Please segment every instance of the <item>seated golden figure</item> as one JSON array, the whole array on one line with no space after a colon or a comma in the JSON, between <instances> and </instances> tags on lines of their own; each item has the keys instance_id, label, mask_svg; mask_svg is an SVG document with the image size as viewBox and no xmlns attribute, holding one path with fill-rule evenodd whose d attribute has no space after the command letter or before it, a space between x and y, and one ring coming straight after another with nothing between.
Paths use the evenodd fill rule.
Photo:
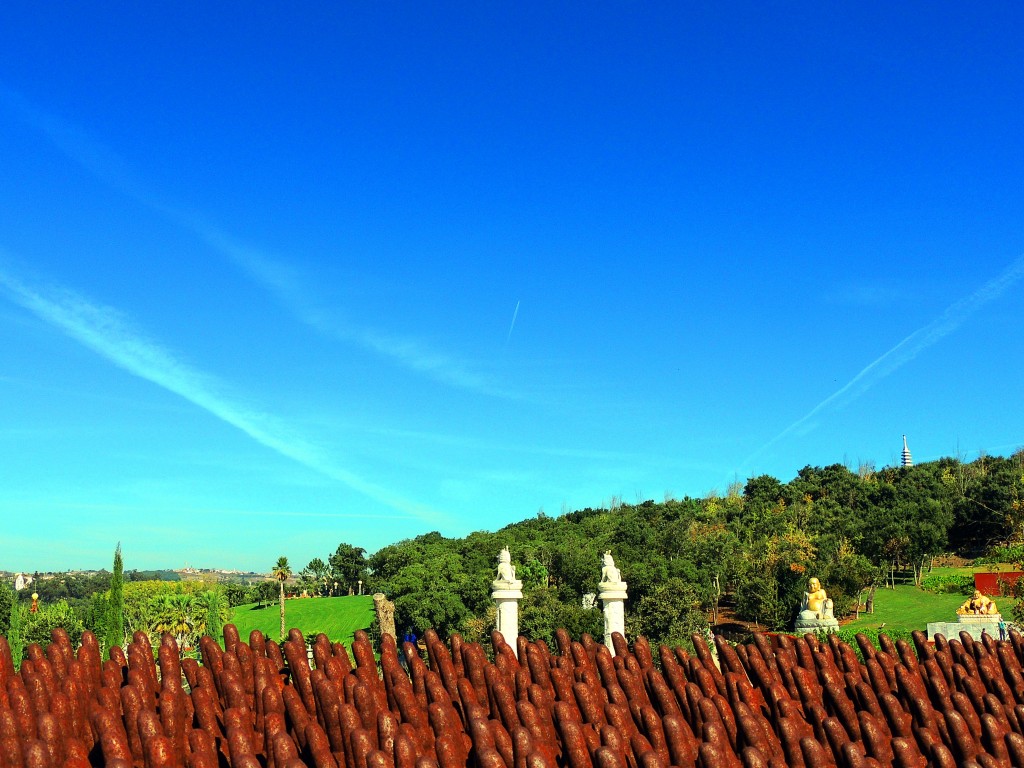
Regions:
<instances>
[{"instance_id":1,"label":"seated golden figure","mask_svg":"<svg viewBox=\"0 0 1024 768\"><path fill-rule=\"evenodd\" d=\"M956 612L959 615L990 615L999 613L996 603L988 597L982 594L979 590L975 590L971 598L964 602Z\"/></svg>"},{"instance_id":2,"label":"seated golden figure","mask_svg":"<svg viewBox=\"0 0 1024 768\"><path fill-rule=\"evenodd\" d=\"M806 609L819 613L822 609L827 598L827 593L821 586L819 579L815 578L810 578L808 591L805 595L804 602Z\"/></svg>"},{"instance_id":3,"label":"seated golden figure","mask_svg":"<svg viewBox=\"0 0 1024 768\"><path fill-rule=\"evenodd\" d=\"M800 607L799 618L804 621L811 621L829 619L834 619L832 602L828 597L826 592L822 587L818 578L810 578L808 586L808 591L804 593Z\"/></svg>"}]
</instances>

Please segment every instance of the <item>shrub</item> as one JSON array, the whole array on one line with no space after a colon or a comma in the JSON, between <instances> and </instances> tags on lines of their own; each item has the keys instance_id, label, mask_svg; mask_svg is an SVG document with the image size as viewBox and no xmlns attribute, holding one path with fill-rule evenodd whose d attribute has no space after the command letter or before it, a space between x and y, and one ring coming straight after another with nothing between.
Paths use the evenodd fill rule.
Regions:
<instances>
[{"instance_id":1,"label":"shrub","mask_svg":"<svg viewBox=\"0 0 1024 768\"><path fill-rule=\"evenodd\" d=\"M16 599L12 604L10 614L7 635L8 642L15 671L19 670L23 656L24 648L24 639L22 630L23 616L24 611L22 607Z\"/></svg>"},{"instance_id":2,"label":"shrub","mask_svg":"<svg viewBox=\"0 0 1024 768\"><path fill-rule=\"evenodd\" d=\"M540 588L527 593L521 604L519 633L534 641L543 640L551 647L556 647L555 632L558 627L565 628L573 638L581 637L583 633L588 633L595 637L603 637L603 617L600 610L582 608L578 602L566 603L561 601L556 590L552 588ZM484 637L489 637L489 629Z\"/></svg>"},{"instance_id":3,"label":"shrub","mask_svg":"<svg viewBox=\"0 0 1024 768\"><path fill-rule=\"evenodd\" d=\"M80 642L85 627L79 615L64 599L52 605L40 607L37 613L29 613L22 617L24 624L21 630L25 645L36 643L45 648L51 642L51 632L58 627L64 628L67 632L74 647Z\"/></svg>"},{"instance_id":4,"label":"shrub","mask_svg":"<svg viewBox=\"0 0 1024 768\"><path fill-rule=\"evenodd\" d=\"M841 629L838 633L839 639L851 646L861 661L865 661L856 640L856 634L864 634L876 649L880 649L879 636L883 634L887 635L895 645L898 640L902 639L912 644L912 630L907 629L891 630L872 628L859 629L861 630Z\"/></svg>"},{"instance_id":5,"label":"shrub","mask_svg":"<svg viewBox=\"0 0 1024 768\"><path fill-rule=\"evenodd\" d=\"M7 636L10 625L10 619L12 607L17 601L15 593L5 584L0 583L0 635Z\"/></svg>"},{"instance_id":6,"label":"shrub","mask_svg":"<svg viewBox=\"0 0 1024 768\"><path fill-rule=\"evenodd\" d=\"M637 601L627 621L627 634L632 637L645 635L655 649L662 644L672 647L681 647L691 650L693 646L690 637L693 633L704 634L709 628L699 595L693 585L679 578L671 578L656 587Z\"/></svg>"},{"instance_id":7,"label":"shrub","mask_svg":"<svg viewBox=\"0 0 1024 768\"><path fill-rule=\"evenodd\" d=\"M974 574L933 574L924 578L921 583L921 588L927 591L939 594L960 594L969 595L975 590Z\"/></svg>"}]
</instances>

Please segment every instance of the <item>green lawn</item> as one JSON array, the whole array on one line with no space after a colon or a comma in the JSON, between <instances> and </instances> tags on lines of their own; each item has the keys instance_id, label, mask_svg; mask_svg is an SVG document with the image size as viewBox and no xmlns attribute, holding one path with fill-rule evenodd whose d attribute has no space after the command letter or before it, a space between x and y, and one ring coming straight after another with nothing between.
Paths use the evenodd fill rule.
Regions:
<instances>
[{"instance_id":1,"label":"green lawn","mask_svg":"<svg viewBox=\"0 0 1024 768\"><path fill-rule=\"evenodd\" d=\"M323 632L334 642L340 642L349 645L356 630L369 628L373 618L373 606L372 595L359 596L307 598L292 598L285 601L285 628L299 628L310 641L318 633ZM247 641L250 632L254 629L260 630L271 639L278 640L280 632L280 617L279 602L259 606L255 603L237 606L233 609L231 622L235 624L243 641Z\"/></svg>"},{"instance_id":2,"label":"green lawn","mask_svg":"<svg viewBox=\"0 0 1024 768\"><path fill-rule=\"evenodd\" d=\"M860 619L842 624L841 628L845 630L859 630L878 627L884 623L886 629L926 630L928 622L956 620L956 610L968 597L960 594L936 594L918 589L912 585L899 584L893 589L878 589L875 594L873 614L861 613ZM1004 610L1008 610L1008 604Z\"/></svg>"},{"instance_id":3,"label":"green lawn","mask_svg":"<svg viewBox=\"0 0 1024 768\"><path fill-rule=\"evenodd\" d=\"M956 620L955 610L969 597L963 594L936 594L913 587L909 571L905 575L907 583L898 583L895 589L877 589L875 596L875 614L861 614L860 619L840 624L843 630L877 629L884 622L886 630L925 630L929 622ZM960 574L970 575L977 572L1006 571L1017 569L1011 564L986 564L978 566L961 568L941 567L934 568L926 574L936 576ZM994 598L1004 617L1009 621L1010 610L1015 601L1012 597Z\"/></svg>"}]
</instances>

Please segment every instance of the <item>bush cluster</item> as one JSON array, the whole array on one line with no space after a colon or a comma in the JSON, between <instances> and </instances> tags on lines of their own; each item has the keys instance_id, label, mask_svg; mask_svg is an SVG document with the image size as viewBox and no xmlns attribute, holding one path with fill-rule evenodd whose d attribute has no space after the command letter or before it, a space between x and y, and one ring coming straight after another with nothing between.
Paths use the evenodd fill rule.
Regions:
<instances>
[{"instance_id":1,"label":"bush cluster","mask_svg":"<svg viewBox=\"0 0 1024 768\"><path fill-rule=\"evenodd\" d=\"M927 591L939 594L961 594L970 595L975 589L974 577L970 574L932 574L924 578L921 583L921 588Z\"/></svg>"},{"instance_id":2,"label":"bush cluster","mask_svg":"<svg viewBox=\"0 0 1024 768\"><path fill-rule=\"evenodd\" d=\"M837 633L839 638L853 648L862 662L865 661L856 640L856 634L864 634L876 649L881 649L878 636L885 634L895 643L902 639L912 644L912 630L899 629L895 630L872 628L865 628L860 630L842 629Z\"/></svg>"}]
</instances>

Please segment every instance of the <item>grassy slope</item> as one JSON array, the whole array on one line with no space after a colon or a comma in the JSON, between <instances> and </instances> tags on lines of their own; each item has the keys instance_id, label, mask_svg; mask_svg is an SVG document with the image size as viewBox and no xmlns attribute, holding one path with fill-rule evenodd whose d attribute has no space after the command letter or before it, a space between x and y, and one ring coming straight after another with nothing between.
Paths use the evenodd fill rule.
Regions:
<instances>
[{"instance_id":1,"label":"grassy slope","mask_svg":"<svg viewBox=\"0 0 1024 768\"><path fill-rule=\"evenodd\" d=\"M868 628L877 628L884 622L887 629L925 630L928 622L956 621L955 610L967 599L967 595L953 594L935 594L917 589L911 584L898 584L895 589L878 589L875 595L875 614L862 614L859 620L841 624L842 628L857 630ZM1006 571L1015 569L1010 563L977 567L954 568L948 567L934 568L929 575L971 574L981 571ZM1013 597L995 598L1004 617L1009 617L1010 609L1013 604Z\"/></svg>"},{"instance_id":2,"label":"grassy slope","mask_svg":"<svg viewBox=\"0 0 1024 768\"><path fill-rule=\"evenodd\" d=\"M909 584L898 584L895 589L878 589L875 598L875 613L861 615L861 619L841 624L843 629L877 628L884 622L887 629L925 630L929 621L955 621L955 610L967 597L957 594L935 594L921 590ZM325 632L332 641L350 644L354 630L368 628L373 618L372 596L365 595L332 598L286 599L286 628L297 627L310 639L319 632ZM233 610L232 621L237 627L242 638L247 639L251 629L258 629L276 640L279 634L279 604L275 603L257 608L256 604L240 605ZM976 569L935 568L934 573L972 572ZM996 601L1007 616L1011 598Z\"/></svg>"},{"instance_id":3,"label":"grassy slope","mask_svg":"<svg viewBox=\"0 0 1024 768\"><path fill-rule=\"evenodd\" d=\"M911 585L898 584L894 589L877 589L875 596L875 610L873 614L862 613L860 619L842 624L842 628L857 630L868 628L877 628L884 622L886 629L926 630L928 622L945 621L956 621L955 611L967 597L959 594L935 594L921 590Z\"/></svg>"},{"instance_id":4,"label":"grassy slope","mask_svg":"<svg viewBox=\"0 0 1024 768\"><path fill-rule=\"evenodd\" d=\"M369 627L373 618L373 608L372 595L325 598L289 599L285 601L285 628L299 628L309 640L321 631L334 642L349 644L355 631ZM272 639L278 639L280 630L279 602L259 607L255 604L240 605L233 609L231 622L235 624L243 640L247 640L251 630L258 629Z\"/></svg>"}]
</instances>

